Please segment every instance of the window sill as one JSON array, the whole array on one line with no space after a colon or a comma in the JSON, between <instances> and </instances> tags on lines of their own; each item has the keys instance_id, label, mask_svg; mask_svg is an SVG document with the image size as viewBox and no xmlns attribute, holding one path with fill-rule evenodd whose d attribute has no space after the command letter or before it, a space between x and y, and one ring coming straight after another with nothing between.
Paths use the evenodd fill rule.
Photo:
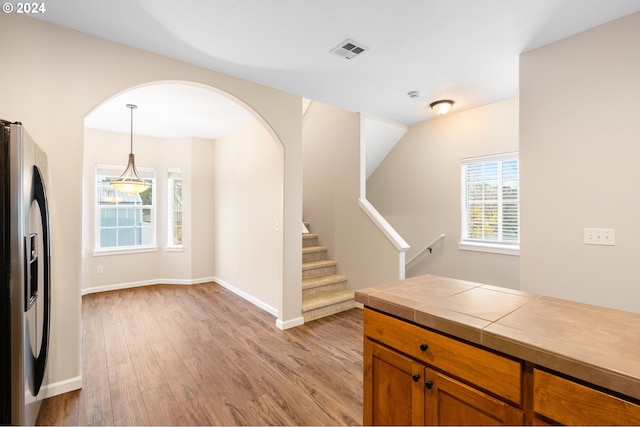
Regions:
<instances>
[{"instance_id":1,"label":"window sill","mask_svg":"<svg viewBox=\"0 0 640 427\"><path fill-rule=\"evenodd\" d=\"M150 246L148 247L131 248L111 249L97 249L93 251L93 256L107 256L120 255L141 253L158 252L158 246Z\"/></svg>"},{"instance_id":2,"label":"window sill","mask_svg":"<svg viewBox=\"0 0 640 427\"><path fill-rule=\"evenodd\" d=\"M182 252L184 251L184 247L182 246L167 246L164 248L165 252Z\"/></svg>"},{"instance_id":3,"label":"window sill","mask_svg":"<svg viewBox=\"0 0 640 427\"><path fill-rule=\"evenodd\" d=\"M476 242L458 242L458 249L463 250L484 252L491 253L514 256L519 256L519 245L506 245L486 243Z\"/></svg>"}]
</instances>

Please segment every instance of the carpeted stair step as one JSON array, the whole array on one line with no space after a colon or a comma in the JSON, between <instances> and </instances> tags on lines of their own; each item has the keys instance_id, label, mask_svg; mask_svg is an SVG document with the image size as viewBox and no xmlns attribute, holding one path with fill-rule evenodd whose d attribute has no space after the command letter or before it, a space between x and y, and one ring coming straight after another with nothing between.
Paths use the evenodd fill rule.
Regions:
<instances>
[{"instance_id":1,"label":"carpeted stair step","mask_svg":"<svg viewBox=\"0 0 640 427\"><path fill-rule=\"evenodd\" d=\"M303 255L302 263L314 261L323 260L327 259L327 248L322 246L311 246L309 247L304 247L302 251Z\"/></svg>"},{"instance_id":2,"label":"carpeted stair step","mask_svg":"<svg viewBox=\"0 0 640 427\"><path fill-rule=\"evenodd\" d=\"M303 301L324 295L345 290L347 289L347 283L348 277L344 275L336 274L324 276L303 279L302 283Z\"/></svg>"},{"instance_id":3,"label":"carpeted stair step","mask_svg":"<svg viewBox=\"0 0 640 427\"><path fill-rule=\"evenodd\" d=\"M351 309L356 306L354 295L354 291L347 289L347 276L337 273L337 261L327 259L327 248L318 244L318 234L305 232L304 227L309 228L309 223L303 222L302 247L302 313L305 322L317 319Z\"/></svg>"},{"instance_id":4,"label":"carpeted stair step","mask_svg":"<svg viewBox=\"0 0 640 427\"><path fill-rule=\"evenodd\" d=\"M303 302L302 307L302 311L303 317L306 322L351 309L355 307L354 291L350 290L339 291L331 294L317 297Z\"/></svg>"},{"instance_id":5,"label":"carpeted stair step","mask_svg":"<svg viewBox=\"0 0 640 427\"><path fill-rule=\"evenodd\" d=\"M332 260L320 260L316 261L307 262L302 264L302 278L304 279L314 277L318 277L328 275L336 274L337 262Z\"/></svg>"},{"instance_id":6,"label":"carpeted stair step","mask_svg":"<svg viewBox=\"0 0 640 427\"><path fill-rule=\"evenodd\" d=\"M304 234L302 235L303 243L303 248L307 247L316 246L318 245L318 235L313 233L308 233L310 234Z\"/></svg>"}]
</instances>

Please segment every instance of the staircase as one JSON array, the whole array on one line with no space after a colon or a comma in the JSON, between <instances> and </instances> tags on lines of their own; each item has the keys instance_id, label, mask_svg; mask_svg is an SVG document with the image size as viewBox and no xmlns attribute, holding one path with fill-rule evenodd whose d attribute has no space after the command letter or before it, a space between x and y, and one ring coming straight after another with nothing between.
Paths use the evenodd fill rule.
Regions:
<instances>
[{"instance_id":1,"label":"staircase","mask_svg":"<svg viewBox=\"0 0 640 427\"><path fill-rule=\"evenodd\" d=\"M337 261L327 260L327 248L318 245L318 234L306 233L301 236L303 240L302 257L302 285L303 289L302 310L304 321L307 322L351 309L355 307L354 292L347 289L347 276L337 274ZM304 224L308 229L308 224Z\"/></svg>"}]
</instances>

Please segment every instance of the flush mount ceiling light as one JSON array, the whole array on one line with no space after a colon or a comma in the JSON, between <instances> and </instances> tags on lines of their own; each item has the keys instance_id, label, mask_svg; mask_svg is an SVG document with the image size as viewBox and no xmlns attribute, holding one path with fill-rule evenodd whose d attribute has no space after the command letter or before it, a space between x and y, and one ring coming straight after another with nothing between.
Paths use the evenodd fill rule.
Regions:
<instances>
[{"instance_id":1,"label":"flush mount ceiling light","mask_svg":"<svg viewBox=\"0 0 640 427\"><path fill-rule=\"evenodd\" d=\"M454 101L450 100L437 100L439 101L432 102L430 105L433 111L440 115L444 115L445 114L451 109L453 104L454 104Z\"/></svg>"},{"instance_id":2,"label":"flush mount ceiling light","mask_svg":"<svg viewBox=\"0 0 640 427\"><path fill-rule=\"evenodd\" d=\"M133 110L137 108L137 106L132 104L128 104L125 106L131 110L131 127L130 150L127 167L122 175L118 178L111 181L111 185L118 191L129 194L138 194L150 188L151 184L141 179L136 169L133 151Z\"/></svg>"}]
</instances>

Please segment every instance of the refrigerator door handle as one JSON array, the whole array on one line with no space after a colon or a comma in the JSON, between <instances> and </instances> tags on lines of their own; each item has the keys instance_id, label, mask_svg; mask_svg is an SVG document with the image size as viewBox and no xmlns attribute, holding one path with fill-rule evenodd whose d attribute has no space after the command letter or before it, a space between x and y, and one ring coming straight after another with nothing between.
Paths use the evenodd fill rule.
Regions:
<instances>
[{"instance_id":1,"label":"refrigerator door handle","mask_svg":"<svg viewBox=\"0 0 640 427\"><path fill-rule=\"evenodd\" d=\"M38 273L37 238L38 236L35 232L24 237L25 265L25 283L24 290L25 294L24 311L27 312L33 305L36 301L38 292Z\"/></svg>"},{"instance_id":2,"label":"refrigerator door handle","mask_svg":"<svg viewBox=\"0 0 640 427\"><path fill-rule=\"evenodd\" d=\"M42 335L40 339L40 351L34 361L35 367L35 382L33 392L37 395L43 383L49 346L50 325L51 287L50 243L49 215L49 211L44 182L40 170L37 166L33 166L33 177L32 198L37 202L42 222L42 253L36 255L36 260L41 259L43 263L42 273L43 273L42 281L43 293L40 301L43 305L43 328ZM35 268L37 272L37 260Z\"/></svg>"}]
</instances>

